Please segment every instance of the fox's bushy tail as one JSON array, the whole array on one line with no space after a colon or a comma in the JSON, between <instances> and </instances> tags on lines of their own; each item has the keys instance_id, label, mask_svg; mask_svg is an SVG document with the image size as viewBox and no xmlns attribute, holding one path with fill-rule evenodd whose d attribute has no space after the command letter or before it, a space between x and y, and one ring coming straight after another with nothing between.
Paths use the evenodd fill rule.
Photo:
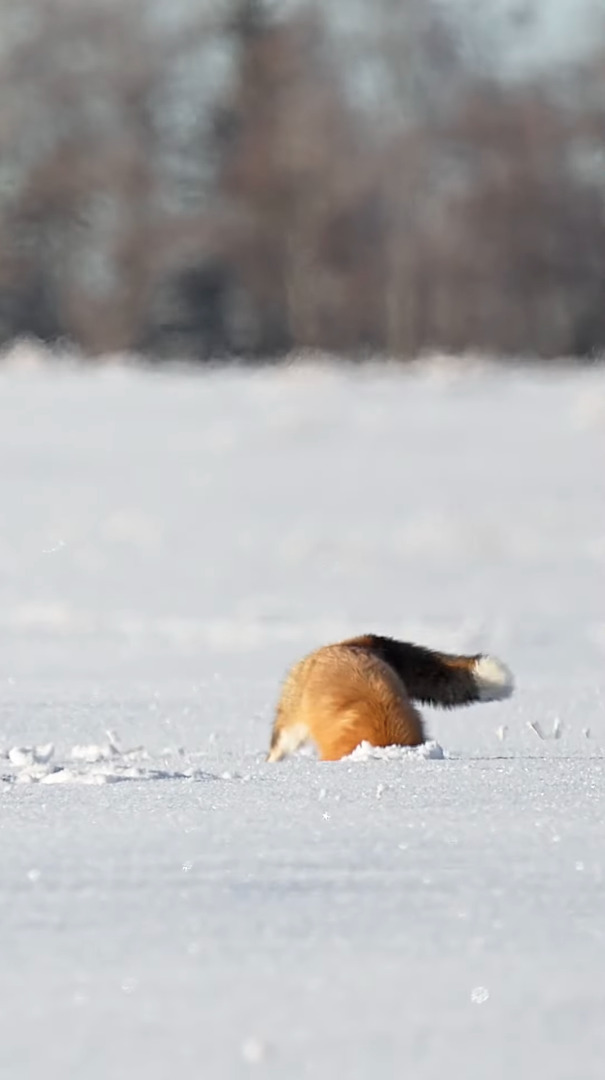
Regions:
<instances>
[{"instance_id":1,"label":"fox's bushy tail","mask_svg":"<svg viewBox=\"0 0 605 1080\"><path fill-rule=\"evenodd\" d=\"M421 646L374 634L367 634L341 642L344 646L363 649L379 657L399 674L411 699L421 703L445 707L454 707L480 701L500 700L510 696L514 688L513 676L507 667L495 657L486 654L460 655L434 651Z\"/></svg>"}]
</instances>

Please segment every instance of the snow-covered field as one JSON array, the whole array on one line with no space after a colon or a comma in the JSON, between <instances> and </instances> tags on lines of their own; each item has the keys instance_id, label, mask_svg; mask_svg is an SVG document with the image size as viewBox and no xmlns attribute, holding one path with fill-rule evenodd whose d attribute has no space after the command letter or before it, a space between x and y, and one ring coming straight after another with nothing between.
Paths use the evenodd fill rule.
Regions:
<instances>
[{"instance_id":1,"label":"snow-covered field","mask_svg":"<svg viewBox=\"0 0 605 1080\"><path fill-rule=\"evenodd\" d=\"M208 1080L245 1077L384 1080L601 1080L605 1055L605 606L605 369L518 371L438 362L419 367L332 368L309 363L259 371L158 372L107 364L96 370L27 362L24 348L0 368L0 1074L8 1080ZM277 686L289 662L317 644L370 629L444 648L495 651L514 668L519 688L512 700L448 714L426 711L429 732L445 753L390 752L327 765L302 755L275 767L264 762Z\"/></svg>"}]
</instances>

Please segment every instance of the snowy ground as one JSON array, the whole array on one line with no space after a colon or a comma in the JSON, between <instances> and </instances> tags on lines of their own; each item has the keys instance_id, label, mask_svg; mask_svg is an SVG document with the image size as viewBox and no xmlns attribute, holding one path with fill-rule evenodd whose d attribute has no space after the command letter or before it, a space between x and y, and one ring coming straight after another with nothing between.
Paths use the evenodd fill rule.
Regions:
<instances>
[{"instance_id":1,"label":"snowy ground","mask_svg":"<svg viewBox=\"0 0 605 1080\"><path fill-rule=\"evenodd\" d=\"M603 697L605 520L605 370L522 372L433 364L420 369L323 369L310 365L258 372L160 373L108 366L97 371L27 365L23 350L0 373L0 1076L10 1079L147 1080L257 1077L364 1080L509 1080L601 1080L605 1053L605 714ZM514 668L519 690L511 701L426 718L445 757L409 753L324 765L302 756L275 767L264 764L276 687L288 663L311 646L366 629L407 636L433 646L494 650Z\"/></svg>"}]
</instances>

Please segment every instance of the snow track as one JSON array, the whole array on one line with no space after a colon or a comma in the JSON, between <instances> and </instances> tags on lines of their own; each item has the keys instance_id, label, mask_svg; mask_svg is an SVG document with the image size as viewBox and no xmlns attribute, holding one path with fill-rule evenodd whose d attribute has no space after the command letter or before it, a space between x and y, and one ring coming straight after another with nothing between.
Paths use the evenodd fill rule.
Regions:
<instances>
[{"instance_id":1,"label":"snow track","mask_svg":"<svg viewBox=\"0 0 605 1080\"><path fill-rule=\"evenodd\" d=\"M196 767L182 749L165 751L160 756L161 764L152 761L144 746L123 750L113 733L108 733L107 742L101 744L75 745L64 760L57 758L53 744L39 746L13 747L4 755L8 761L9 771L0 777L6 783L41 783L45 784L76 783L96 785L131 780L143 781L162 780L203 780L220 778ZM232 774L224 774L222 779L230 779Z\"/></svg>"}]
</instances>

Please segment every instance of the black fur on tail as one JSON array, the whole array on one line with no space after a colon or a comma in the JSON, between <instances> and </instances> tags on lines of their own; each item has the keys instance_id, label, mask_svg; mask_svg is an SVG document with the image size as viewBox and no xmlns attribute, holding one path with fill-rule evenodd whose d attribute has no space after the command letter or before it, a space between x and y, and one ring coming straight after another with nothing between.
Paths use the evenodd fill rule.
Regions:
<instances>
[{"instance_id":1,"label":"black fur on tail","mask_svg":"<svg viewBox=\"0 0 605 1080\"><path fill-rule=\"evenodd\" d=\"M411 699L425 704L450 707L468 704L480 700L479 690L474 675L473 666L482 654L469 656L436 652L425 647L374 634L368 634L343 641L342 645L366 650L379 657L398 673Z\"/></svg>"}]
</instances>

